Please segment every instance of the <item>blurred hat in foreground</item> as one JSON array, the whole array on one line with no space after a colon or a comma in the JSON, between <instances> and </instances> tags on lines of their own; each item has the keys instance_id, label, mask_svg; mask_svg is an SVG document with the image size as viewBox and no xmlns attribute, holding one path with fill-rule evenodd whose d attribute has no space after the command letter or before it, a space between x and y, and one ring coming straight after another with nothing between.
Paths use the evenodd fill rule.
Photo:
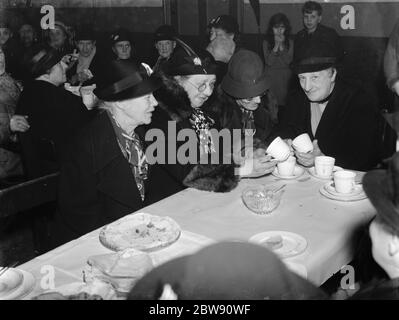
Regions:
<instances>
[{"instance_id":1,"label":"blurred hat in foreground","mask_svg":"<svg viewBox=\"0 0 399 320\"><path fill-rule=\"evenodd\" d=\"M257 245L241 242L220 242L207 247L194 254L172 260L154 269L140 280L129 294L128 298L133 300L175 298L182 300L190 299L199 300L207 300L219 299L223 300L266 299L322 299L326 297L324 292L306 280L289 271L282 261L272 252L265 248Z\"/></svg>"},{"instance_id":2,"label":"blurred hat in foreground","mask_svg":"<svg viewBox=\"0 0 399 320\"><path fill-rule=\"evenodd\" d=\"M377 211L377 215L389 226L393 229L399 237L399 152L396 152L389 161L388 170L374 170L366 173L363 179L363 186L366 193L371 202Z\"/></svg>"}]
</instances>

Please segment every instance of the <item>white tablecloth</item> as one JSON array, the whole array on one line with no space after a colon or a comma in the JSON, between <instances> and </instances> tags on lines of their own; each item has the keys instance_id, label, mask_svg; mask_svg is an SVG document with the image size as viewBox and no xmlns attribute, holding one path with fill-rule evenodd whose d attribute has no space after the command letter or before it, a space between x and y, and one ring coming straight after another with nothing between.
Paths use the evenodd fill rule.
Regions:
<instances>
[{"instance_id":1,"label":"white tablecloth","mask_svg":"<svg viewBox=\"0 0 399 320\"><path fill-rule=\"evenodd\" d=\"M303 236L309 242L306 251L298 256L284 259L288 266L317 285L321 285L325 281L353 258L355 240L354 236L357 229L369 222L376 212L368 199L354 202L341 202L328 199L320 194L319 189L326 182L312 177L306 181L290 180L280 180L270 175L262 178L241 180L237 188L227 193L216 193L187 189L140 211L161 216L169 216L176 220L183 230L180 239L171 246L151 254L156 265L178 256L191 253L215 241L228 240L246 241L255 234L266 231L279 230L293 232ZM99 229L23 264L19 268L31 272L36 278L36 288L28 298L42 291L45 277L47 265L55 268L55 287L68 283L82 280L82 272L90 255L112 252L100 244L98 239ZM241 193L246 186L261 183L275 185L287 184L280 205L271 215L265 216L257 215L248 210L242 202ZM307 174L298 180L305 178Z\"/></svg>"}]
</instances>

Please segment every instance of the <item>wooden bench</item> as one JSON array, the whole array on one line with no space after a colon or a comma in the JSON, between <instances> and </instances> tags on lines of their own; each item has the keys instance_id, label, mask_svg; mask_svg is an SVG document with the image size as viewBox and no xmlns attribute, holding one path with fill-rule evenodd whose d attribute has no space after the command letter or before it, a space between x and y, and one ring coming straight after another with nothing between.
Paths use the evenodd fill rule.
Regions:
<instances>
[{"instance_id":1,"label":"wooden bench","mask_svg":"<svg viewBox=\"0 0 399 320\"><path fill-rule=\"evenodd\" d=\"M56 200L57 190L57 184L59 172L49 174L41 177L25 181L1 190L0 191L0 218L4 218L15 214L24 211L31 209L43 204L54 201Z\"/></svg>"}]
</instances>

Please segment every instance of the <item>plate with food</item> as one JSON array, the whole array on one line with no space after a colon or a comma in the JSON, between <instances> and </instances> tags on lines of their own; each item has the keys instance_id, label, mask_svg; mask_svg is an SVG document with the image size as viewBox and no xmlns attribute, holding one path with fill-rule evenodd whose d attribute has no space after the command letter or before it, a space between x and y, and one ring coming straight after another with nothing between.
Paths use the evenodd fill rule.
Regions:
<instances>
[{"instance_id":1,"label":"plate with food","mask_svg":"<svg viewBox=\"0 0 399 320\"><path fill-rule=\"evenodd\" d=\"M307 242L305 238L295 233L284 231L267 231L255 235L249 239L250 242L258 244L264 246L269 249L273 251L281 258L285 258L292 257L298 255L302 253L306 250L307 246Z\"/></svg>"},{"instance_id":2,"label":"plate with food","mask_svg":"<svg viewBox=\"0 0 399 320\"><path fill-rule=\"evenodd\" d=\"M49 290L32 298L32 300L113 300L117 299L116 293L112 285L108 283L100 281L96 281L89 284L82 282L75 282L58 287L52 290Z\"/></svg>"},{"instance_id":3,"label":"plate with food","mask_svg":"<svg viewBox=\"0 0 399 320\"><path fill-rule=\"evenodd\" d=\"M99 238L101 243L106 247L115 251L121 251L130 248L142 251L154 251L169 246L178 240L181 234L181 230L178 224L174 220L169 217L162 217L144 213L136 213L125 217L104 227L100 232Z\"/></svg>"},{"instance_id":4,"label":"plate with food","mask_svg":"<svg viewBox=\"0 0 399 320\"><path fill-rule=\"evenodd\" d=\"M0 300L16 300L21 299L32 291L35 285L35 279L32 274L23 270L14 268L10 268L0 276Z\"/></svg>"}]
</instances>

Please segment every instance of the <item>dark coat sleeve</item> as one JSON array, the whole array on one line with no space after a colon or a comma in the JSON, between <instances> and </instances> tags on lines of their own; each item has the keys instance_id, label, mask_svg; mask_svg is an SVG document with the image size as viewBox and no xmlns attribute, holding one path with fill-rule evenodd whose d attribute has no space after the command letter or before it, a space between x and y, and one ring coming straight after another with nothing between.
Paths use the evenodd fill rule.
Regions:
<instances>
[{"instance_id":1,"label":"dark coat sleeve","mask_svg":"<svg viewBox=\"0 0 399 320\"><path fill-rule=\"evenodd\" d=\"M355 90L354 92L340 98L335 101L331 101L331 106L340 110L336 117L326 118L326 123L320 123L316 135L320 149L325 154L336 158L336 164L347 169L351 169L365 171L372 169L379 161L380 143L380 124L382 120L377 105L376 100L373 96L362 90ZM334 125L328 123L331 119Z\"/></svg>"}]
</instances>

